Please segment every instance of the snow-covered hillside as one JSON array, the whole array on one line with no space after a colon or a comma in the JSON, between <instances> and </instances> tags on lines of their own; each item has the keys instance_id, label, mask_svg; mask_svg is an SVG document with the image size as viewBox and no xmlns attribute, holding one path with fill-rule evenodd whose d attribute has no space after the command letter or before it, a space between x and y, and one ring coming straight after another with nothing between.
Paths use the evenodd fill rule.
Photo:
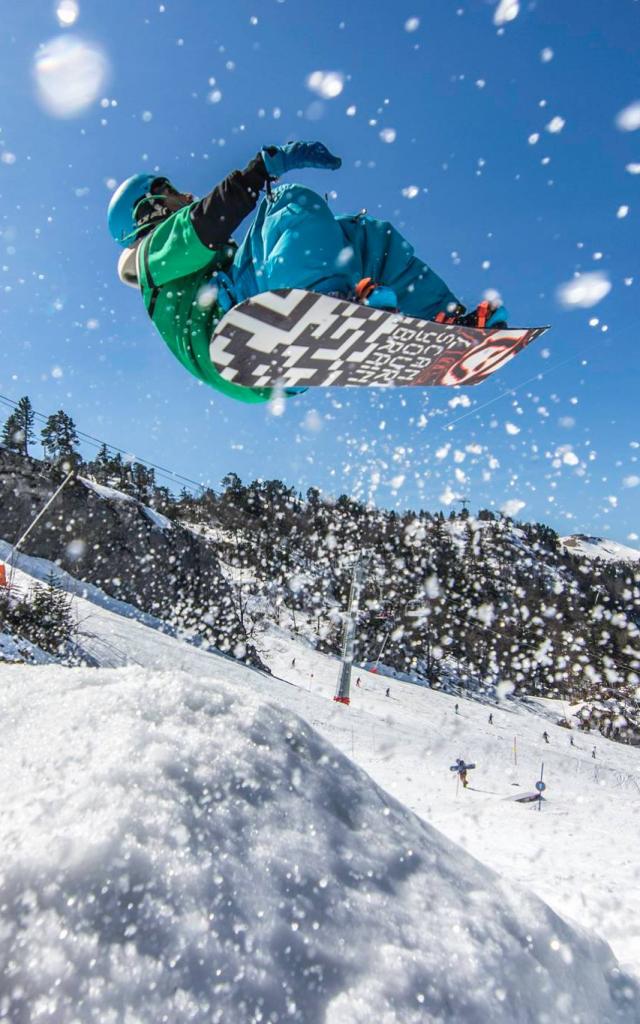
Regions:
<instances>
[{"instance_id":1,"label":"snow-covered hillside","mask_svg":"<svg viewBox=\"0 0 640 1024\"><path fill-rule=\"evenodd\" d=\"M607 562L620 562L625 561L636 562L640 561L640 550L622 544L613 540L579 534L560 538L563 546L573 554L588 559L597 559Z\"/></svg>"},{"instance_id":2,"label":"snow-covered hillside","mask_svg":"<svg viewBox=\"0 0 640 1024\"><path fill-rule=\"evenodd\" d=\"M603 938L627 968L640 967L640 892L636 851L640 805L640 751L597 739L558 728L555 701L491 705L393 681L360 670L349 709L332 702L339 663L273 626L261 637L260 654L280 678L272 678L185 643L91 589L73 601L94 656L113 670L1 666L0 705L3 719L2 874L4 917L0 948L7 979L0 1007L10 1019L72 1021L122 1020L122 1006L142 1022L277 1020L335 1024L429 1021L637 1021L638 988L632 978L614 971ZM542 812L511 798L532 788L543 760L548 787ZM449 766L458 755L477 762L469 791L458 790ZM22 567L41 576L50 568L40 560L22 559Z\"/></svg>"}]
</instances>

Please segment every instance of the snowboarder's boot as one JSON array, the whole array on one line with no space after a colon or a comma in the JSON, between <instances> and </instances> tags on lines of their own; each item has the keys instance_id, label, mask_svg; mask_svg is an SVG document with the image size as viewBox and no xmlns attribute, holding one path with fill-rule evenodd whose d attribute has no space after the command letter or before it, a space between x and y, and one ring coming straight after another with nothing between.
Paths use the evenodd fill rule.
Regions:
<instances>
[{"instance_id":1,"label":"snowboarder's boot","mask_svg":"<svg viewBox=\"0 0 640 1024\"><path fill-rule=\"evenodd\" d=\"M357 302L374 308L394 312L398 311L398 301L396 293L393 289L383 284L379 284L369 277L364 277L356 285L354 290L355 294L355 298Z\"/></svg>"}]
</instances>

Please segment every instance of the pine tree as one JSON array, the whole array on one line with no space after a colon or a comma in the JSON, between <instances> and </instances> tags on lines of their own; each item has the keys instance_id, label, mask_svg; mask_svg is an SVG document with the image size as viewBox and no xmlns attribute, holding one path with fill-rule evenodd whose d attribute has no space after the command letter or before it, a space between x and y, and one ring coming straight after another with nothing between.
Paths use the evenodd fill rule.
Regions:
<instances>
[{"instance_id":1,"label":"pine tree","mask_svg":"<svg viewBox=\"0 0 640 1024\"><path fill-rule=\"evenodd\" d=\"M24 632L28 639L47 652L55 654L60 652L62 647L71 639L74 629L70 600L59 585L53 572L48 575L46 586L36 584L32 593L30 621Z\"/></svg>"},{"instance_id":2,"label":"pine tree","mask_svg":"<svg viewBox=\"0 0 640 1024\"><path fill-rule=\"evenodd\" d=\"M120 453L118 451L108 462L105 468L106 472L106 478L104 482L108 485L118 490L124 490L127 471Z\"/></svg>"},{"instance_id":3,"label":"pine tree","mask_svg":"<svg viewBox=\"0 0 640 1024\"><path fill-rule=\"evenodd\" d=\"M49 416L41 433L42 444L46 455L53 460L74 458L78 454L75 446L78 444L78 437L75 425L71 417L61 409L56 413Z\"/></svg>"},{"instance_id":4,"label":"pine tree","mask_svg":"<svg viewBox=\"0 0 640 1024\"><path fill-rule=\"evenodd\" d=\"M22 447L22 432L17 413L13 411L7 419L4 425L1 437L1 442L4 447L13 452L20 452Z\"/></svg>"},{"instance_id":5,"label":"pine tree","mask_svg":"<svg viewBox=\"0 0 640 1024\"><path fill-rule=\"evenodd\" d=\"M35 414L28 396L23 396L18 402L15 413L18 430L19 442L19 450L22 455L28 456L28 443L35 441L35 434L33 429L35 418Z\"/></svg>"},{"instance_id":6,"label":"pine tree","mask_svg":"<svg viewBox=\"0 0 640 1024\"><path fill-rule=\"evenodd\" d=\"M132 493L139 501L148 504L152 501L155 484L155 472L153 468L148 468L140 463L132 463L130 467L130 476Z\"/></svg>"},{"instance_id":7,"label":"pine tree","mask_svg":"<svg viewBox=\"0 0 640 1024\"><path fill-rule=\"evenodd\" d=\"M110 462L110 457L107 445L103 443L97 453L95 458L88 464L87 470L91 477L98 483L105 484L107 480L108 470Z\"/></svg>"}]
</instances>

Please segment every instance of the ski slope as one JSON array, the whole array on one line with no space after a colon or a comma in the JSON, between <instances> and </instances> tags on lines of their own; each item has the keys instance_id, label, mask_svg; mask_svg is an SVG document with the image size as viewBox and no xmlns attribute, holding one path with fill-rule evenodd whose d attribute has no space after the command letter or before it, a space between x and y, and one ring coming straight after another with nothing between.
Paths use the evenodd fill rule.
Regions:
<instances>
[{"instance_id":1,"label":"ski slope","mask_svg":"<svg viewBox=\"0 0 640 1024\"><path fill-rule=\"evenodd\" d=\"M596 559L605 562L640 562L640 554L639 550L612 540L582 535L574 535L560 538L563 546L573 554L589 560Z\"/></svg>"},{"instance_id":2,"label":"ski slope","mask_svg":"<svg viewBox=\"0 0 640 1024\"><path fill-rule=\"evenodd\" d=\"M140 1021L245 1021L259 1006L304 1024L472 1020L637 1021L637 992L631 977L611 975L605 939L628 972L640 968L640 907L637 858L640 751L585 736L557 728L553 702L491 705L356 671L350 708L332 702L339 663L273 626L259 641L260 654L280 679L268 677L161 631L156 622L67 577L85 640L106 670L0 665L0 706L5 727L2 757L2 904L24 907L5 917L0 948L14 990L25 992L42 1019L118 1021L118 1006L127 1005ZM547 800L540 811L511 797L534 787L543 758ZM459 790L449 767L458 755L477 762L469 790ZM49 562L22 558L17 585L48 576ZM29 1019L16 1002L13 1020ZM202 981L219 970L215 986Z\"/></svg>"}]
</instances>

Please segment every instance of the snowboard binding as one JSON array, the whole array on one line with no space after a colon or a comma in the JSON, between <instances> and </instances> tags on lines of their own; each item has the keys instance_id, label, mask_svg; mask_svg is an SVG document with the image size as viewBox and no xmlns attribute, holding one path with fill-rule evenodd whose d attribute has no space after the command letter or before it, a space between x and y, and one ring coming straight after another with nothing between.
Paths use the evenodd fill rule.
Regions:
<instances>
[{"instance_id":1,"label":"snowboard binding","mask_svg":"<svg viewBox=\"0 0 640 1024\"><path fill-rule=\"evenodd\" d=\"M434 322L445 324L453 324L477 328L507 328L507 311L504 306L492 304L489 300L483 300L473 311L467 312L466 307L459 305L451 311L441 311L434 316Z\"/></svg>"}]
</instances>

